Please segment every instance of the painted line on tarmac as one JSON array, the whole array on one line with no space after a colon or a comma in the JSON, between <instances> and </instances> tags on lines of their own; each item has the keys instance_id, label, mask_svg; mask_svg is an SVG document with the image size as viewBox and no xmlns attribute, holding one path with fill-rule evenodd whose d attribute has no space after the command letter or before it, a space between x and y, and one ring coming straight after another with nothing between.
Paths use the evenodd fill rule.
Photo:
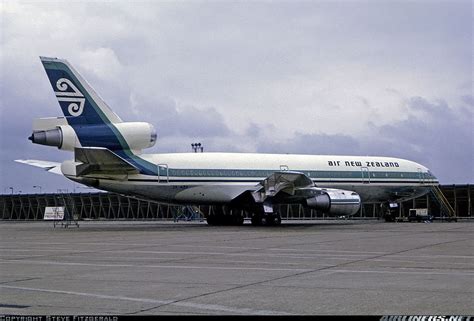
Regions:
<instances>
[{"instance_id":1,"label":"painted line on tarmac","mask_svg":"<svg viewBox=\"0 0 474 321\"><path fill-rule=\"evenodd\" d=\"M364 273L371 274L369 273L380 274L411 274L434 275L439 275L462 276L474 276L474 271L470 271L465 273L461 272L454 271L440 272L426 270L410 271L392 271L370 270L357 270L341 269L337 269L331 270L333 269L329 270L336 273ZM402 269L407 269L405 268L399 268Z\"/></svg>"},{"instance_id":2,"label":"painted line on tarmac","mask_svg":"<svg viewBox=\"0 0 474 321\"><path fill-rule=\"evenodd\" d=\"M416 260L409 260L389 259L374 259L368 261L373 262L382 262L407 263L424 264L428 264L425 266L433 266L434 263L439 264L443 264L443 263L451 265L466 265L473 268L473 264L470 262L451 262L453 261L445 262L441 262L437 261L437 262L430 261Z\"/></svg>"},{"instance_id":3,"label":"painted line on tarmac","mask_svg":"<svg viewBox=\"0 0 474 321\"><path fill-rule=\"evenodd\" d=\"M200 269L223 270L245 270L268 271L280 271L303 272L307 272L312 271L312 269L282 268L269 268L247 267L226 267L212 266L172 265L153 265L131 264L115 264L93 263L66 262L62 262L38 260L14 260L0 259L0 264L22 264L26 263L30 264L51 265L78 266L86 266L109 267L125 267L148 268L161 268L184 269Z\"/></svg>"},{"instance_id":4,"label":"painted line on tarmac","mask_svg":"<svg viewBox=\"0 0 474 321\"><path fill-rule=\"evenodd\" d=\"M149 261L162 261L183 260L183 257L129 257L109 256L105 256L99 255L102 253L96 253L100 256L94 256L76 255L72 256L76 259L82 258L92 261L95 259L99 259L103 261L108 260L119 260L122 262L134 262L138 260ZM228 263L249 264L276 265L275 266L281 265L286 266L298 266L302 263L293 262L282 262L260 261L238 260L226 260L217 258L213 258L214 264ZM9 254L4 256L4 258L0 260L8 260L21 262L21 258L30 259L37 257L45 257L45 255L28 255L25 258L25 254ZM312 262L312 265L327 266L332 266L331 264L327 264L317 263ZM189 258L195 260L200 258ZM15 257L20 257L19 259ZM209 263L209 259L207 262Z\"/></svg>"},{"instance_id":5,"label":"painted line on tarmac","mask_svg":"<svg viewBox=\"0 0 474 321\"><path fill-rule=\"evenodd\" d=\"M123 253L125 253L138 254L136 253L145 254L165 255L168 254L194 255L217 256L242 257L259 257L257 258L266 257L280 258L303 259L309 259L313 260L319 258L338 260L352 260L353 257L360 258L368 257L368 255L352 254L353 255L347 254L344 255L340 254L316 254L312 255L298 254L293 254L261 253L253 253L239 252L235 253L217 252L203 252L181 251L155 251L133 250L104 250L100 251L96 249L95 253L118 253L121 257ZM50 249L52 250L38 250L45 252L55 252L62 251L70 253L92 253L89 251L78 251L62 249L58 250ZM35 250L26 250L22 249L17 252L29 252L27 251L35 252ZM18 250L10 250L12 253Z\"/></svg>"},{"instance_id":6,"label":"painted line on tarmac","mask_svg":"<svg viewBox=\"0 0 474 321\"><path fill-rule=\"evenodd\" d=\"M244 252L236 253L214 252L201 252L179 251L153 251L131 250L119 250L115 249L111 250L106 249L95 253L100 254L107 253L112 254L117 253L120 255L115 258L121 258L123 253L160 254L164 255L171 254L180 254L184 257L173 257L151 258L131 257L131 259L160 260L185 259L185 255L196 255L219 256L235 257L282 258L287 258L305 260L323 259L328 260L350 260L359 257L364 258L368 255L356 254L315 254L311 255L305 254L287 254L283 253L279 254L267 253L248 253ZM406 262L423 263L419 259L433 259L442 260L431 263L453 263L441 261L444 259L464 259L473 260L474 256L435 255L396 255L386 254L387 257L393 258L393 260L387 259L373 259L370 261ZM9 249L5 252L6 249L0 249L4 251L4 256L19 256L40 257L45 255L11 254L16 251L22 253L29 252L66 252L73 255L77 258L82 257L89 257L94 258L94 256L86 256L76 255L81 253L91 254L90 251L67 249ZM100 258L108 258L113 259L113 256L104 257L100 255ZM456 263L454 264L473 264L472 263ZM402 260L404 259L416 259L418 260ZM276 264L283 264L281 263L273 263Z\"/></svg>"},{"instance_id":7,"label":"painted line on tarmac","mask_svg":"<svg viewBox=\"0 0 474 321\"><path fill-rule=\"evenodd\" d=\"M122 262L134 262L138 260L149 261L164 261L183 260L183 257L130 257L108 256L94 256L74 255L74 259L82 258L87 259L92 262L93 259L108 260L119 260ZM286 262L279 262L261 261L239 260L225 260L221 258L206 258L206 263L211 263L218 264L227 263L250 264L274 265L276 266L280 265L287 266L299 266L302 264L295 262L296 263ZM333 265L327 264L319 264L311 263L314 265L329 266ZM197 260L202 259L199 257L193 257L189 260ZM13 257L11 260L15 260ZM173 263L172 261L167 263Z\"/></svg>"},{"instance_id":8,"label":"painted line on tarmac","mask_svg":"<svg viewBox=\"0 0 474 321\"><path fill-rule=\"evenodd\" d=\"M275 253L258 253L236 252L208 252L204 251L200 252L194 251L167 251L145 250L138 250L106 249L95 249L95 252L106 252L111 253L115 252L124 253L133 253L156 254L167 254L212 255L239 256L254 256L259 257L263 256L274 257L284 257L307 258L313 258L321 256L336 256L362 257L369 256L369 254L338 254L326 253L310 255L308 254ZM0 251L23 252L51 252L64 251L72 253L90 253L90 250L78 250L67 248L38 249L26 249L0 248Z\"/></svg>"},{"instance_id":9,"label":"painted line on tarmac","mask_svg":"<svg viewBox=\"0 0 474 321\"><path fill-rule=\"evenodd\" d=\"M314 269L282 268L270 268L248 267L231 267L182 265L153 265L131 264L116 264L94 263L64 262L37 260L16 260L0 259L0 264L25 264L23 263L42 265L78 266L112 267L125 267L148 268L160 268L183 269L194 269L227 270L245 270L268 271L276 271L307 272L314 272ZM367 273L390 274L422 274L445 275L474 276L474 271L459 272L450 270L445 272L441 271L437 272L424 269L415 268L411 270L403 267L399 268L401 270L395 271L373 270L360 270L338 269L333 269L329 266L327 267L331 272L340 273Z\"/></svg>"},{"instance_id":10,"label":"painted line on tarmac","mask_svg":"<svg viewBox=\"0 0 474 321\"><path fill-rule=\"evenodd\" d=\"M315 256L307 256L309 257L326 256L366 256L374 254L383 254L390 255L389 252L363 251L335 250L320 250L302 249L280 248L245 248L248 250L258 250L275 251L284 252L278 255L280 256L303 257L307 257L300 254L285 254L284 251L299 252L304 252L313 253ZM182 251L157 251L135 250L125 250L131 252L154 253L160 254L161 253L192 254L225 255L239 255L259 256L266 255L271 256L272 254L257 253L253 254L247 253L238 253L204 252ZM89 253L91 250L77 250L69 248L37 249L32 248L28 249L16 248L0 248L0 251L35 252L35 251L44 252L51 252L64 251L76 253ZM392 257L441 258L461 258L474 259L474 256L470 255L420 255L416 254L410 255L391 255ZM242 247L224 246L207 246L185 245L170 245L168 246L185 247L225 248L242 250ZM150 246L150 244L138 244L129 243L125 244L115 244L114 246L122 245L133 246ZM88 242L86 243L73 243L76 245L80 244L89 245L105 245L102 243ZM45 242L41 243L35 242L35 244L56 245L64 245L64 243L55 243ZM105 247L104 252L123 252L122 250L114 248L115 249L106 249ZM20 242L23 243L34 243L32 242ZM329 254L323 253L325 252L329 252Z\"/></svg>"},{"instance_id":11,"label":"painted line on tarmac","mask_svg":"<svg viewBox=\"0 0 474 321\"><path fill-rule=\"evenodd\" d=\"M40 288L22 287L4 285L0 285L0 288L28 291L71 295L110 300L119 300L162 305L171 305L190 308L231 313L242 314L265 315L278 315L282 314L287 315L291 314L287 312L268 310L257 310L246 308L235 308L221 305L211 304L203 304L190 302L166 300L160 300L145 298L140 298L121 296L117 296L100 294L81 292L58 290Z\"/></svg>"},{"instance_id":12,"label":"painted line on tarmac","mask_svg":"<svg viewBox=\"0 0 474 321\"><path fill-rule=\"evenodd\" d=\"M474 259L474 256L470 255L421 255L423 254L419 255L414 253L413 255L388 255L394 257L395 257L420 258L459 258Z\"/></svg>"},{"instance_id":13,"label":"painted line on tarmac","mask_svg":"<svg viewBox=\"0 0 474 321\"><path fill-rule=\"evenodd\" d=\"M262 250L275 251L308 252L320 252L341 253L345 253L374 254L384 254L388 252L372 251L361 251L341 250L319 249L312 249L290 248L276 248L254 247L245 247L246 250ZM207 248L230 249L242 250L242 246L207 245L185 244L168 244L165 246L174 247L197 248ZM6 244L10 243L16 245L24 244L27 245L56 245L63 246L65 242L47 242L25 241L4 241L3 244L7 245ZM116 242L108 244L115 247L118 246L139 246L148 247L152 246L148 243L125 243ZM104 242L74 242L74 246L81 245L95 245L104 246ZM9 249L8 247L3 249Z\"/></svg>"}]
</instances>

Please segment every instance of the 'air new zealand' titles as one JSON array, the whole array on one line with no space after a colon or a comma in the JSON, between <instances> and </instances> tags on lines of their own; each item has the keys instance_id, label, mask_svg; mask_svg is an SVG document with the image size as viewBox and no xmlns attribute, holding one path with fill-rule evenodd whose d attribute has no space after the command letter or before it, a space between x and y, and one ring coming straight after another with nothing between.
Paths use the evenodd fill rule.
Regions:
<instances>
[{"instance_id":1,"label":"'air new zealand' titles","mask_svg":"<svg viewBox=\"0 0 474 321\"><path fill-rule=\"evenodd\" d=\"M215 205L220 209L206 218L209 225L240 225L245 221L240 212L231 209L243 209L250 213L253 225L272 225L281 223L280 215L274 211L274 204L299 204L334 215L353 215L359 210L362 200L366 202L398 202L425 194L434 185L439 183L426 167L408 160L385 157L335 156L236 153L186 153L144 154L142 150L154 145L157 137L155 129L151 124L143 122L124 122L115 114L84 79L67 61L54 58L40 58L63 113L64 117L36 119L33 124L32 142L74 152L74 159L61 163L33 160L16 160L57 174L61 174L74 181L103 190L176 204Z\"/></svg>"}]
</instances>

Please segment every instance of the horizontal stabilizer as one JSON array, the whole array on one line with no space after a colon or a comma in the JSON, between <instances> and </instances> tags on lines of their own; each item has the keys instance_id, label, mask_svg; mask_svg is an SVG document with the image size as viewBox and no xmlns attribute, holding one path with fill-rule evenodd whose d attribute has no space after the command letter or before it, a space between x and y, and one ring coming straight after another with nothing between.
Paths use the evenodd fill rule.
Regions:
<instances>
[{"instance_id":1,"label":"horizontal stabilizer","mask_svg":"<svg viewBox=\"0 0 474 321\"><path fill-rule=\"evenodd\" d=\"M41 168L49 172L60 175L63 175L61 171L61 163L48 161L36 160L15 160L15 162L21 163Z\"/></svg>"},{"instance_id":2,"label":"horizontal stabilizer","mask_svg":"<svg viewBox=\"0 0 474 321\"><path fill-rule=\"evenodd\" d=\"M34 119L33 124L33 131L41 131L53 129L57 127L57 126L68 125L67 121L65 117L46 117L48 118L44 118Z\"/></svg>"},{"instance_id":3,"label":"horizontal stabilizer","mask_svg":"<svg viewBox=\"0 0 474 321\"><path fill-rule=\"evenodd\" d=\"M79 176L90 174L135 174L139 173L138 169L128 162L107 148L95 147L88 147L86 148L75 148L75 161L83 164L81 164L76 166L76 175Z\"/></svg>"}]
</instances>

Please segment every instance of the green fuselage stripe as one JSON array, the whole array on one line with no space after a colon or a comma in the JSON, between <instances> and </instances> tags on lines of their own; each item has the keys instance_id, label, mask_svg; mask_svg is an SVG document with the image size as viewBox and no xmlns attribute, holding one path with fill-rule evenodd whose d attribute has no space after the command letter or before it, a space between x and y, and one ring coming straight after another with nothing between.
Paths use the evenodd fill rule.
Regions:
<instances>
[{"instance_id":1,"label":"green fuselage stripe","mask_svg":"<svg viewBox=\"0 0 474 321\"><path fill-rule=\"evenodd\" d=\"M436 177L428 173L412 172L376 171L369 172L355 171L335 171L301 170L296 169L292 171L302 173L312 179L349 179L353 180L358 179L368 180L377 179L405 179L428 180L436 180ZM238 169L179 169L173 168L167 169L163 167L160 167L160 176L187 178L265 178L280 170L260 170L250 169L246 170Z\"/></svg>"}]
</instances>

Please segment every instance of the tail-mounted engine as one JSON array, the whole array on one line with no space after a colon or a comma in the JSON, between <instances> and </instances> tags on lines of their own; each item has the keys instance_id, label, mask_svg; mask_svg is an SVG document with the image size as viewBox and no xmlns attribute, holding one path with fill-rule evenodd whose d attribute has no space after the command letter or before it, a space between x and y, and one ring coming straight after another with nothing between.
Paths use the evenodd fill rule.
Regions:
<instances>
[{"instance_id":1,"label":"tail-mounted engine","mask_svg":"<svg viewBox=\"0 0 474 321\"><path fill-rule=\"evenodd\" d=\"M33 143L38 144L57 147L62 150L72 150L79 147L103 147L112 150L127 149L136 150L140 150L154 146L157 136L156 131L151 124L143 122L125 122L110 124L92 125L68 125L64 118L44 118L36 120L33 126L33 133L29 138Z\"/></svg>"},{"instance_id":2,"label":"tail-mounted engine","mask_svg":"<svg viewBox=\"0 0 474 321\"><path fill-rule=\"evenodd\" d=\"M311 208L325 212L329 214L336 215L341 215L350 216L355 214L359 209L361 205L361 201L360 196L356 193L352 191L343 190L337 189L322 189L320 194L306 200L307 206Z\"/></svg>"}]
</instances>

